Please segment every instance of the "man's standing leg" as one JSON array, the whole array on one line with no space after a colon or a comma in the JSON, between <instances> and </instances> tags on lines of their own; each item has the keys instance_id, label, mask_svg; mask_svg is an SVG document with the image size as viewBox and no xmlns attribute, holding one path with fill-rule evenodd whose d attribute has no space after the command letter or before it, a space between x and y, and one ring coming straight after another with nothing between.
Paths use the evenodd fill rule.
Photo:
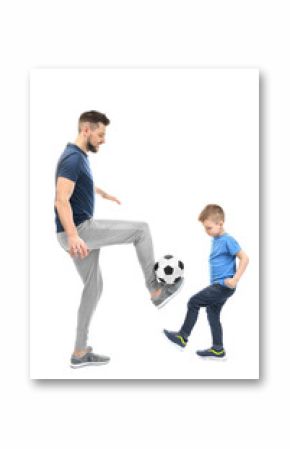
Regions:
<instances>
[{"instance_id":1,"label":"man's standing leg","mask_svg":"<svg viewBox=\"0 0 290 449\"><path fill-rule=\"evenodd\" d=\"M88 332L91 319L102 292L103 284L99 263L99 257L100 249L90 251L89 255L82 259L78 257L74 257L73 260L79 274L84 284L81 300L78 312L77 325L77 332L75 344L75 354L79 353L86 352L87 348L87 344Z\"/></svg>"}]
</instances>

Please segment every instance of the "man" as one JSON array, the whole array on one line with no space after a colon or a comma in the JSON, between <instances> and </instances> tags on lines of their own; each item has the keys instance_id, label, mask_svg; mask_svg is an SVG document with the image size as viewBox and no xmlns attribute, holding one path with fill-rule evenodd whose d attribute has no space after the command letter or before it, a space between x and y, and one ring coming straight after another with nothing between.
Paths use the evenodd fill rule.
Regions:
<instances>
[{"instance_id":1,"label":"man","mask_svg":"<svg viewBox=\"0 0 290 449\"><path fill-rule=\"evenodd\" d=\"M158 307L162 307L175 295L182 285L182 281L173 286L160 286L156 278L153 268L155 262L151 235L147 223L130 221L106 220L97 220L93 218L94 210L94 194L100 194L103 198L121 204L118 199L95 186L88 158L89 153L97 153L100 147L105 141L106 128L110 122L106 115L96 111L82 113L79 119L79 132L74 144L69 143L60 157L57 166L55 180L56 184L55 207L55 218L58 241L63 249L69 253L84 284L78 315L77 326L77 332L74 350L71 359L71 367L76 368L88 365L98 365L108 363L109 357L94 354L91 347L87 345L89 325L94 311L102 291L102 278L99 263L100 247L117 244L134 243L139 262L145 278L145 282L151 296L151 301Z\"/></svg>"}]
</instances>

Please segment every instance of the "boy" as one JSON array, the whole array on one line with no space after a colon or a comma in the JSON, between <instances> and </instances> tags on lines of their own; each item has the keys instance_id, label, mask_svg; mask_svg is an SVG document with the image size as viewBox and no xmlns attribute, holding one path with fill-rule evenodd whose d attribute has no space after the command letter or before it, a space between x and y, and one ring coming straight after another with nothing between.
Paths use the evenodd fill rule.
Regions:
<instances>
[{"instance_id":1,"label":"boy","mask_svg":"<svg viewBox=\"0 0 290 449\"><path fill-rule=\"evenodd\" d=\"M224 358L226 354L223 345L222 327L220 321L220 312L227 299L234 294L237 285L248 264L249 258L240 247L236 240L224 231L224 211L219 205L211 204L206 206L200 214L198 218L203 225L207 234L213 238L211 251L209 259L210 269L210 285L190 298L188 305L188 311L180 331L175 332L164 330L165 336L174 343L184 348L186 345L190 334L196 322L200 307L206 307L207 315L212 335L213 345L208 349L196 352L200 357ZM239 257L239 265L236 271L236 257Z\"/></svg>"}]
</instances>

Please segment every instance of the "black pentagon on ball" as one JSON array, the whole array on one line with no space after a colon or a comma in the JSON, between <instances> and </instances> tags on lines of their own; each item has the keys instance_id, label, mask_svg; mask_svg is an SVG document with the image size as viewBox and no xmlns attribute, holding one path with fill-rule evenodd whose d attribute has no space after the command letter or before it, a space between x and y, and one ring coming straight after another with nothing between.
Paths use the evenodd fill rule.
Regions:
<instances>
[{"instance_id":1,"label":"black pentagon on ball","mask_svg":"<svg viewBox=\"0 0 290 449\"><path fill-rule=\"evenodd\" d=\"M179 268L183 270L184 268L184 263L182 261L178 261L178 264Z\"/></svg>"},{"instance_id":2,"label":"black pentagon on ball","mask_svg":"<svg viewBox=\"0 0 290 449\"><path fill-rule=\"evenodd\" d=\"M174 283L175 283L179 282L182 278L181 277L177 277L174 281Z\"/></svg>"},{"instance_id":3,"label":"black pentagon on ball","mask_svg":"<svg viewBox=\"0 0 290 449\"><path fill-rule=\"evenodd\" d=\"M158 277L158 279L160 282L165 284L166 283L165 279Z\"/></svg>"},{"instance_id":4,"label":"black pentagon on ball","mask_svg":"<svg viewBox=\"0 0 290 449\"><path fill-rule=\"evenodd\" d=\"M154 269L156 272L159 267L159 263L157 261L154 266Z\"/></svg>"},{"instance_id":5,"label":"black pentagon on ball","mask_svg":"<svg viewBox=\"0 0 290 449\"><path fill-rule=\"evenodd\" d=\"M164 269L165 274L168 275L172 275L174 270L171 266L166 266Z\"/></svg>"},{"instance_id":6,"label":"black pentagon on ball","mask_svg":"<svg viewBox=\"0 0 290 449\"><path fill-rule=\"evenodd\" d=\"M164 259L170 259L174 257L171 255L166 255L165 254Z\"/></svg>"}]
</instances>

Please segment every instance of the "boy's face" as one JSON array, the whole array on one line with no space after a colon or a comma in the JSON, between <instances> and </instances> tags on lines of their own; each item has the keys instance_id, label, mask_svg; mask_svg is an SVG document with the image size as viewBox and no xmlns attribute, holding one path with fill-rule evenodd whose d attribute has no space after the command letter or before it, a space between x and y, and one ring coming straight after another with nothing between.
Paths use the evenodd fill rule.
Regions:
<instances>
[{"instance_id":1,"label":"boy's face","mask_svg":"<svg viewBox=\"0 0 290 449\"><path fill-rule=\"evenodd\" d=\"M202 223L205 229L206 233L210 236L215 237L221 235L223 232L223 225L224 225L223 221L219 221L217 222L210 219L207 219Z\"/></svg>"}]
</instances>

